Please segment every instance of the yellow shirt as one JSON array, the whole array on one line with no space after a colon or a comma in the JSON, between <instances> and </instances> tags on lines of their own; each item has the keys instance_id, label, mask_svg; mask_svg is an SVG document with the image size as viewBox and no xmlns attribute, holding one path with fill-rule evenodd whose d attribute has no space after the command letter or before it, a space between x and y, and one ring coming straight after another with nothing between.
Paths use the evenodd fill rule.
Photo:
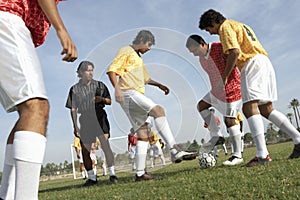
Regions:
<instances>
[{"instance_id":1,"label":"yellow shirt","mask_svg":"<svg viewBox=\"0 0 300 200\"><path fill-rule=\"evenodd\" d=\"M156 134L154 130L152 130L150 134L151 136L149 138L149 142L150 144L154 144L158 141L158 137L157 132Z\"/></svg>"},{"instance_id":2,"label":"yellow shirt","mask_svg":"<svg viewBox=\"0 0 300 200\"><path fill-rule=\"evenodd\" d=\"M80 139L77 137L74 138L74 142L73 146L77 148L79 150L83 149L82 148L80 143Z\"/></svg>"},{"instance_id":3,"label":"yellow shirt","mask_svg":"<svg viewBox=\"0 0 300 200\"><path fill-rule=\"evenodd\" d=\"M243 122L243 118L240 112L238 112L235 122L235 124L239 124L242 120Z\"/></svg>"},{"instance_id":4,"label":"yellow shirt","mask_svg":"<svg viewBox=\"0 0 300 200\"><path fill-rule=\"evenodd\" d=\"M145 93L145 85L150 79L150 77L145 67L143 60L131 46L126 46L122 48L121 48L107 71L108 72L114 72L120 77L119 81L119 85L122 90L127 90L132 89L137 91L143 94Z\"/></svg>"},{"instance_id":5,"label":"yellow shirt","mask_svg":"<svg viewBox=\"0 0 300 200\"><path fill-rule=\"evenodd\" d=\"M227 54L230 49L238 49L241 51L240 52L237 63L238 68L241 70L247 61L251 58L258 54L263 54L267 56L268 56L267 52L264 49L258 40L253 30L248 26L242 23L232 20L225 20L221 25L218 33L220 37L220 40L222 44L224 53Z\"/></svg>"}]
</instances>

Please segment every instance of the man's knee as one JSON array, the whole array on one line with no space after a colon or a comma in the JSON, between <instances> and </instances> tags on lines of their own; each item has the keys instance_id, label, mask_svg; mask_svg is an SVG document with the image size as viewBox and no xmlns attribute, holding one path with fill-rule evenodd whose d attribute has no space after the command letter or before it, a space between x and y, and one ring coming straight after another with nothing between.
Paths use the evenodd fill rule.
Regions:
<instances>
[{"instance_id":1,"label":"man's knee","mask_svg":"<svg viewBox=\"0 0 300 200\"><path fill-rule=\"evenodd\" d=\"M155 117L153 118L165 116L165 113L164 108L159 105L157 105L153 107L150 112L149 115Z\"/></svg>"}]
</instances>

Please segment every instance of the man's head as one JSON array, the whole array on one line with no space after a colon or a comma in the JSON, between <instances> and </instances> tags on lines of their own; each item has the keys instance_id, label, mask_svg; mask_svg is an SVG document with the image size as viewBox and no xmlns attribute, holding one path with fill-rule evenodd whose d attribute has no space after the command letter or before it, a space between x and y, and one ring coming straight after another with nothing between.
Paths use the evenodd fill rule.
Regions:
<instances>
[{"instance_id":1,"label":"man's head","mask_svg":"<svg viewBox=\"0 0 300 200\"><path fill-rule=\"evenodd\" d=\"M147 52L147 51L151 49L151 46L155 44L155 38L153 34L150 31L146 30L141 30L137 35L133 42L133 45L139 46L139 52L143 54Z\"/></svg>"},{"instance_id":2,"label":"man's head","mask_svg":"<svg viewBox=\"0 0 300 200\"><path fill-rule=\"evenodd\" d=\"M211 34L218 34L218 31L220 26L226 19L222 14L212 9L208 10L209 11L204 12L200 18L199 24L199 28L202 30L205 30Z\"/></svg>"},{"instance_id":3,"label":"man's head","mask_svg":"<svg viewBox=\"0 0 300 200\"><path fill-rule=\"evenodd\" d=\"M77 71L78 77L84 80L92 80L94 72L94 64L92 62L88 61L82 61L79 65L77 69Z\"/></svg>"},{"instance_id":4,"label":"man's head","mask_svg":"<svg viewBox=\"0 0 300 200\"><path fill-rule=\"evenodd\" d=\"M186 42L186 46L191 53L193 53L194 56L198 56L202 57L206 55L208 48L207 44L203 38L201 36L197 35L190 35L187 40Z\"/></svg>"}]
</instances>

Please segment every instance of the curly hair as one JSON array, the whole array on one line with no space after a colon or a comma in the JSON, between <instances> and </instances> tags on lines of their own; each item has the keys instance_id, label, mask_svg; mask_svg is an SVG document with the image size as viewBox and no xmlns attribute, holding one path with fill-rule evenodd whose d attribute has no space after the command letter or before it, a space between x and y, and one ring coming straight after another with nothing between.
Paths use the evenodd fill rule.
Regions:
<instances>
[{"instance_id":1,"label":"curly hair","mask_svg":"<svg viewBox=\"0 0 300 200\"><path fill-rule=\"evenodd\" d=\"M155 38L154 36L150 31L146 30L141 30L137 35L133 42L131 43L135 44L139 44L141 42L145 43L149 41L152 42L153 46L155 43Z\"/></svg>"},{"instance_id":2,"label":"curly hair","mask_svg":"<svg viewBox=\"0 0 300 200\"><path fill-rule=\"evenodd\" d=\"M212 9L209 10L203 13L201 17L200 16L199 27L202 31L203 30L208 27L213 27L212 23L214 22L218 24L220 24L226 20L226 18L220 13Z\"/></svg>"}]
</instances>

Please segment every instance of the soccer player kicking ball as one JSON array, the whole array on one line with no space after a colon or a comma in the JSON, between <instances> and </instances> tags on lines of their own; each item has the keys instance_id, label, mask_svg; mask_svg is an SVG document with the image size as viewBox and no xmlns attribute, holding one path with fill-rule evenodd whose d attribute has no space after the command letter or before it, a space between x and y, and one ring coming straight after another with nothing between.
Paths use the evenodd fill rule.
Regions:
<instances>
[{"instance_id":1,"label":"soccer player kicking ball","mask_svg":"<svg viewBox=\"0 0 300 200\"><path fill-rule=\"evenodd\" d=\"M144 65L141 55L149 51L155 42L153 34L147 30L142 30L137 35L132 45L121 48L109 68L107 73L111 82L115 89L115 93L116 101L119 102L131 123L134 130L138 135L136 158L136 164L137 168L136 181L153 179L153 177L145 172L145 164L148 145L147 124L145 122L149 115L150 116L154 117L154 122L159 133L168 144L171 151L171 158L174 163L179 162L185 159L189 159L192 155L195 159L197 155L179 150L166 118L164 109L160 106L144 95L145 89L145 85L147 84L155 86L162 90L166 95L169 93L169 89L165 86L151 79Z\"/></svg>"},{"instance_id":2,"label":"soccer player kicking ball","mask_svg":"<svg viewBox=\"0 0 300 200\"><path fill-rule=\"evenodd\" d=\"M222 75L225 73L226 61L223 56L221 43L214 42L214 43L207 44L201 36L197 35L192 35L187 39L186 46L188 49L194 56L198 56L201 65L208 75L211 83L211 91L206 94L203 99L199 101L197 107L200 114L210 129L211 139L211 147L214 147L219 138L218 131L219 133L220 128L215 118L214 113L209 110L210 107L215 107L219 112L223 114L226 126L233 143L233 154L227 161L223 162L223 165L236 165L243 162L241 151L241 138L240 125L235 123L235 122L241 102L240 80L240 76L237 68L234 68L230 74L228 81L225 85L225 90L220 90L218 87L218 83Z\"/></svg>"},{"instance_id":3,"label":"soccer player kicking ball","mask_svg":"<svg viewBox=\"0 0 300 200\"><path fill-rule=\"evenodd\" d=\"M225 85L229 80L230 74L237 65L241 72L241 87L243 103L243 112L247 119L249 127L256 145L256 156L245 165L247 167L263 164L272 161L267 148L264 135L264 128L262 116L269 120L282 130L290 135L293 140L295 145L292 153L289 157L290 159L299 158L300 156L300 134L296 129L289 121L285 115L273 108L272 102L277 100L277 92L275 74L273 67L266 52L263 48L252 29L248 25L232 20L228 20L220 13L212 9L210 9L203 14L200 19L199 26L200 29L205 30L211 34L218 34L223 47L223 53L227 56L225 70L220 81L220 86Z\"/></svg>"}]
</instances>

